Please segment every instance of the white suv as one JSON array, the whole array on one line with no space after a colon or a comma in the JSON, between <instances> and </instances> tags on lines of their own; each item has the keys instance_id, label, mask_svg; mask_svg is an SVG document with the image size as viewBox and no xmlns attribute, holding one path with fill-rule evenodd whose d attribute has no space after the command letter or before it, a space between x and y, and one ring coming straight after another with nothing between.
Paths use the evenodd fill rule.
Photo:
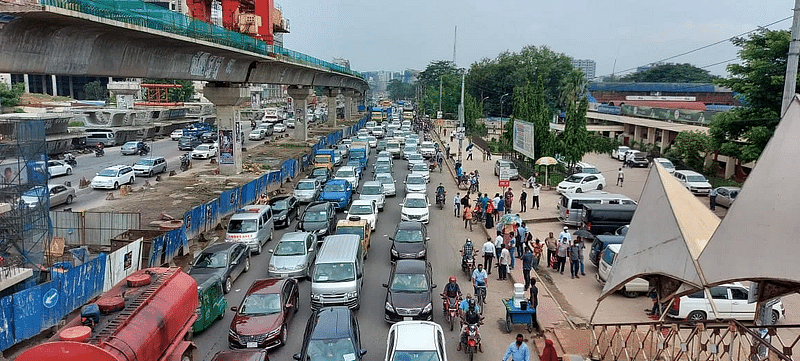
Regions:
<instances>
[{"instance_id":1,"label":"white suv","mask_svg":"<svg viewBox=\"0 0 800 361\"><path fill-rule=\"evenodd\" d=\"M677 170L673 172L673 176L685 187L694 194L699 195L705 195L709 194L712 188L711 184L706 179L704 176L696 172L688 170Z\"/></svg>"},{"instance_id":2,"label":"white suv","mask_svg":"<svg viewBox=\"0 0 800 361\"><path fill-rule=\"evenodd\" d=\"M92 188L96 189L100 188L109 189L118 189L121 184L133 184L135 180L135 174L133 169L131 166L121 165L116 165L105 169L100 172L92 179L91 184Z\"/></svg>"},{"instance_id":3,"label":"white suv","mask_svg":"<svg viewBox=\"0 0 800 361\"><path fill-rule=\"evenodd\" d=\"M385 361L395 361L416 359L417 360L434 360L447 361L447 357L445 343L446 338L440 325L430 321L401 321L391 326L388 334Z\"/></svg>"},{"instance_id":4,"label":"white suv","mask_svg":"<svg viewBox=\"0 0 800 361\"><path fill-rule=\"evenodd\" d=\"M740 283L736 282L709 288L712 299L719 314L718 319L734 319L746 321L754 321L757 303L748 303L749 289ZM672 307L667 311L667 315L673 318L700 321L713 317L714 313L709 302L706 298L704 291L699 291L692 294L681 297L674 302ZM783 305L779 300L772 308L771 317L774 325L781 317L785 317L785 310Z\"/></svg>"}]
</instances>

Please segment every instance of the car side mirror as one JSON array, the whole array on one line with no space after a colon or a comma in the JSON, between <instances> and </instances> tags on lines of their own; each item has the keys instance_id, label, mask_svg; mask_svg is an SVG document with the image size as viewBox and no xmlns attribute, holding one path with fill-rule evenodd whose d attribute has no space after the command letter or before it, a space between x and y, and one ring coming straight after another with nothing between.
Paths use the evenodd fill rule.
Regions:
<instances>
[{"instance_id":1,"label":"car side mirror","mask_svg":"<svg viewBox=\"0 0 800 361\"><path fill-rule=\"evenodd\" d=\"M381 285L385 288L388 288L388 283L384 283Z\"/></svg>"},{"instance_id":2,"label":"car side mirror","mask_svg":"<svg viewBox=\"0 0 800 361\"><path fill-rule=\"evenodd\" d=\"M300 361L301 359L301 355L299 354L295 354L292 356L294 360L296 360Z\"/></svg>"},{"instance_id":3,"label":"car side mirror","mask_svg":"<svg viewBox=\"0 0 800 361\"><path fill-rule=\"evenodd\" d=\"M430 237L426 237L425 239L426 241L430 241Z\"/></svg>"},{"instance_id":4,"label":"car side mirror","mask_svg":"<svg viewBox=\"0 0 800 361\"><path fill-rule=\"evenodd\" d=\"M274 250L273 249L269 249L268 252L270 253L274 253Z\"/></svg>"},{"instance_id":5,"label":"car side mirror","mask_svg":"<svg viewBox=\"0 0 800 361\"><path fill-rule=\"evenodd\" d=\"M437 288L437 285L435 284L431 284L431 289L433 289Z\"/></svg>"},{"instance_id":6,"label":"car side mirror","mask_svg":"<svg viewBox=\"0 0 800 361\"><path fill-rule=\"evenodd\" d=\"M359 350L359 352L360 356L364 356L367 352L367 350L363 349Z\"/></svg>"},{"instance_id":7,"label":"car side mirror","mask_svg":"<svg viewBox=\"0 0 800 361\"><path fill-rule=\"evenodd\" d=\"M285 307L290 308L292 308L294 305L291 303L286 303Z\"/></svg>"},{"instance_id":8,"label":"car side mirror","mask_svg":"<svg viewBox=\"0 0 800 361\"><path fill-rule=\"evenodd\" d=\"M234 266L238 265L238 261L234 261L230 264Z\"/></svg>"},{"instance_id":9,"label":"car side mirror","mask_svg":"<svg viewBox=\"0 0 800 361\"><path fill-rule=\"evenodd\" d=\"M238 312L238 306L233 306L229 309L231 309L231 311L236 312Z\"/></svg>"},{"instance_id":10,"label":"car side mirror","mask_svg":"<svg viewBox=\"0 0 800 361\"><path fill-rule=\"evenodd\" d=\"M427 204L429 208L431 205L431 203L430 203Z\"/></svg>"}]
</instances>

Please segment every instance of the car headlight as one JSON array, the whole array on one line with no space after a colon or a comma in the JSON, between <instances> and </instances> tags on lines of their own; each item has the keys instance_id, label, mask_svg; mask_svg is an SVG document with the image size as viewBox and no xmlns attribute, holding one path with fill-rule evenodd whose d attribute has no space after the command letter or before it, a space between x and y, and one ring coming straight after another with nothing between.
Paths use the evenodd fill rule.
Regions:
<instances>
[{"instance_id":1,"label":"car headlight","mask_svg":"<svg viewBox=\"0 0 800 361\"><path fill-rule=\"evenodd\" d=\"M274 264L270 263L268 267L268 270L271 271L277 271L277 267Z\"/></svg>"},{"instance_id":2,"label":"car headlight","mask_svg":"<svg viewBox=\"0 0 800 361\"><path fill-rule=\"evenodd\" d=\"M356 298L358 295L358 291L354 291L352 292L348 292L346 295L347 298Z\"/></svg>"},{"instance_id":3,"label":"car headlight","mask_svg":"<svg viewBox=\"0 0 800 361\"><path fill-rule=\"evenodd\" d=\"M392 249L390 250L392 255L394 256L398 256L400 254L394 249Z\"/></svg>"},{"instance_id":4,"label":"car headlight","mask_svg":"<svg viewBox=\"0 0 800 361\"><path fill-rule=\"evenodd\" d=\"M306 266L302 264L298 264L291 268L293 270L300 270L304 268Z\"/></svg>"},{"instance_id":5,"label":"car headlight","mask_svg":"<svg viewBox=\"0 0 800 361\"><path fill-rule=\"evenodd\" d=\"M427 313L432 311L432 304L430 303L423 308L422 313Z\"/></svg>"},{"instance_id":6,"label":"car headlight","mask_svg":"<svg viewBox=\"0 0 800 361\"><path fill-rule=\"evenodd\" d=\"M341 203L341 201L345 201L346 198L345 197L341 197L339 200Z\"/></svg>"},{"instance_id":7,"label":"car headlight","mask_svg":"<svg viewBox=\"0 0 800 361\"><path fill-rule=\"evenodd\" d=\"M422 250L418 252L417 255L418 256L425 256L426 250Z\"/></svg>"},{"instance_id":8,"label":"car headlight","mask_svg":"<svg viewBox=\"0 0 800 361\"><path fill-rule=\"evenodd\" d=\"M385 309L388 311L394 312L394 309L390 302L387 301L385 304Z\"/></svg>"},{"instance_id":9,"label":"car headlight","mask_svg":"<svg viewBox=\"0 0 800 361\"><path fill-rule=\"evenodd\" d=\"M276 329L271 331L267 334L267 338L274 336L280 332L281 328L280 327Z\"/></svg>"},{"instance_id":10,"label":"car headlight","mask_svg":"<svg viewBox=\"0 0 800 361\"><path fill-rule=\"evenodd\" d=\"M229 330L229 336L238 341L239 339L239 338L238 334L233 331L234 330Z\"/></svg>"},{"instance_id":11,"label":"car headlight","mask_svg":"<svg viewBox=\"0 0 800 361\"><path fill-rule=\"evenodd\" d=\"M316 231L317 236L318 235L325 235L327 233L327 229L325 228L323 228Z\"/></svg>"},{"instance_id":12,"label":"car headlight","mask_svg":"<svg viewBox=\"0 0 800 361\"><path fill-rule=\"evenodd\" d=\"M279 220L282 221L286 219L286 215L283 215L279 217Z\"/></svg>"}]
</instances>

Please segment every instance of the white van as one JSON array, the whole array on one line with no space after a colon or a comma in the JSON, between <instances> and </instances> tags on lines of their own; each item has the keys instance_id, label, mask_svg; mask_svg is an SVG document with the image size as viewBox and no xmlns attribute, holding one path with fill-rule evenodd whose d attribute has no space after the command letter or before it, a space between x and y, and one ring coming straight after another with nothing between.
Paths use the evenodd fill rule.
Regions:
<instances>
[{"instance_id":1,"label":"white van","mask_svg":"<svg viewBox=\"0 0 800 361\"><path fill-rule=\"evenodd\" d=\"M256 254L260 254L263 246L266 242L272 239L274 228L274 223L273 214L270 206L266 205L250 205L236 211L229 221L225 239L226 242L241 242L248 245L252 253Z\"/></svg>"},{"instance_id":2,"label":"white van","mask_svg":"<svg viewBox=\"0 0 800 361\"><path fill-rule=\"evenodd\" d=\"M558 219L566 225L577 226L581 225L583 213L583 204L638 204L627 196L619 194L610 194L606 192L593 191L582 193L568 193L562 194L561 198L557 206L559 213Z\"/></svg>"},{"instance_id":3,"label":"white van","mask_svg":"<svg viewBox=\"0 0 800 361\"><path fill-rule=\"evenodd\" d=\"M621 247L621 244L609 244L601 253L596 276L597 280L601 283L605 284L609 277L614 263ZM646 294L649 289L649 282L641 278L636 278L626 284L620 291L624 296L632 298L637 296L640 294Z\"/></svg>"},{"instance_id":4,"label":"white van","mask_svg":"<svg viewBox=\"0 0 800 361\"><path fill-rule=\"evenodd\" d=\"M312 273L311 282L311 307L315 310L329 306L344 305L351 309L360 309L360 298L363 282L364 260L364 250L359 236L354 234L337 234L327 236L317 254Z\"/></svg>"}]
</instances>

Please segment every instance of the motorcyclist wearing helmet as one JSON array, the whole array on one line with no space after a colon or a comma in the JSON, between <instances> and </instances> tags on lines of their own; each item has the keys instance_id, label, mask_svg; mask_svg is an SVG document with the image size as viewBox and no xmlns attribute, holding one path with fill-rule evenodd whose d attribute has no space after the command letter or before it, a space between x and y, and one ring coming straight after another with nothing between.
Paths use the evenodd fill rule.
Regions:
<instances>
[{"instance_id":1,"label":"motorcyclist wearing helmet","mask_svg":"<svg viewBox=\"0 0 800 361\"><path fill-rule=\"evenodd\" d=\"M440 183L438 187L436 189L436 195L439 196L441 195L442 196L446 194L446 191L442 183Z\"/></svg>"},{"instance_id":2,"label":"motorcyclist wearing helmet","mask_svg":"<svg viewBox=\"0 0 800 361\"><path fill-rule=\"evenodd\" d=\"M445 286L441 295L447 302L446 304L443 304L443 310L447 311L446 306L456 302L461 298L462 294L459 286L456 277L451 276L448 282Z\"/></svg>"},{"instance_id":3,"label":"motorcyclist wearing helmet","mask_svg":"<svg viewBox=\"0 0 800 361\"><path fill-rule=\"evenodd\" d=\"M460 351L462 344L466 345L468 336L467 332L469 325L478 325L482 324L483 317L479 314L477 309L476 304L474 299L470 299L468 308L463 317L462 322L461 341L458 346L458 351Z\"/></svg>"},{"instance_id":4,"label":"motorcyclist wearing helmet","mask_svg":"<svg viewBox=\"0 0 800 361\"><path fill-rule=\"evenodd\" d=\"M474 260L474 257L477 252L474 248L470 238L466 238L466 240L461 250L462 258L462 267L468 264L466 263Z\"/></svg>"}]
</instances>

